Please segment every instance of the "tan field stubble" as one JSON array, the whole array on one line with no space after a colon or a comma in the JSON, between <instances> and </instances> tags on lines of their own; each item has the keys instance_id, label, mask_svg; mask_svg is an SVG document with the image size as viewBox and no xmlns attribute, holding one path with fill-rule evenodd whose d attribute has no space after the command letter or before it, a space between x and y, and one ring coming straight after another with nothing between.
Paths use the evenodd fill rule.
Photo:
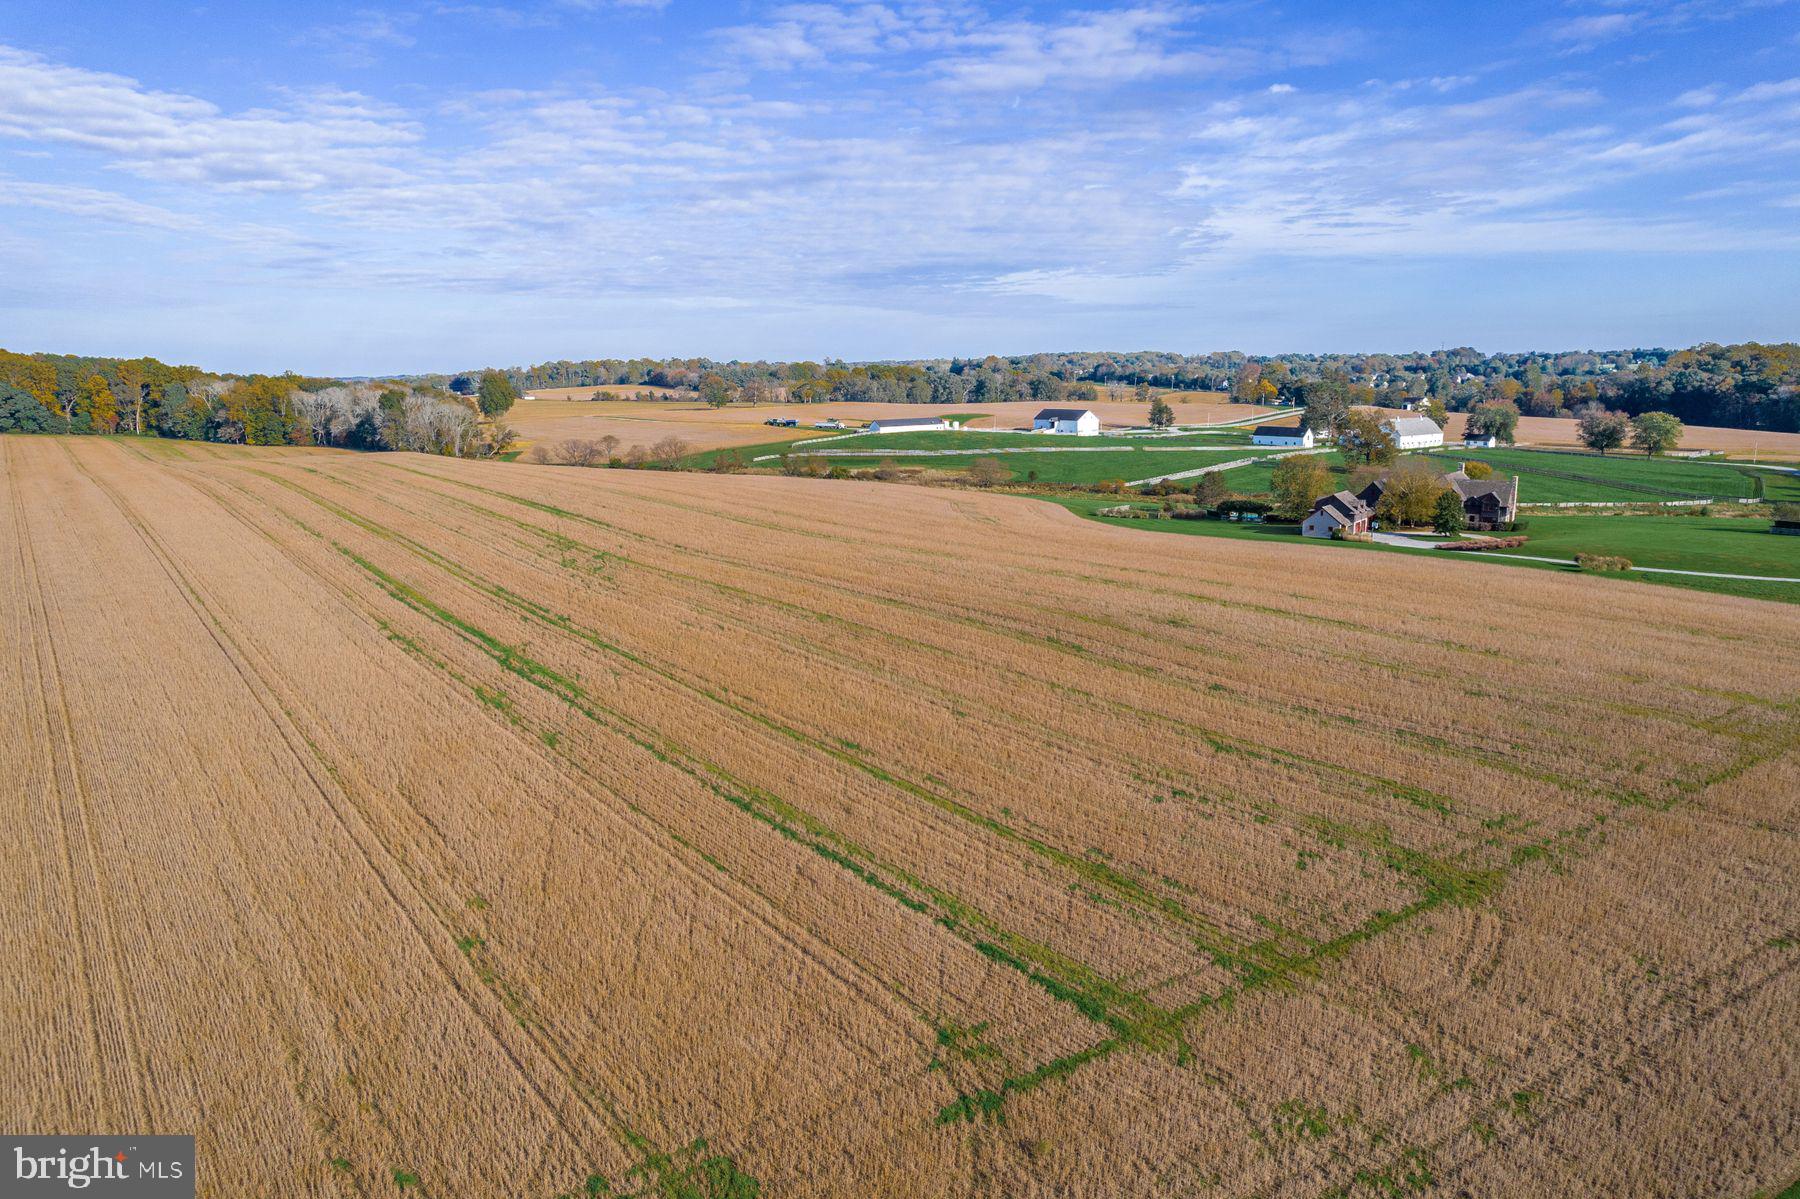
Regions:
<instances>
[{"instance_id":1,"label":"tan field stubble","mask_svg":"<svg viewBox=\"0 0 1800 1199\"><path fill-rule=\"evenodd\" d=\"M1788 607L1599 580L1100 528L1028 500L823 481L563 470L439 459L75 439L0 439L6 654L0 673L7 797L5 980L6 1125L200 1132L206 1194L379 1194L403 1168L425 1196L577 1194L591 1175L620 1192L763 1195L1522 1194L1547 1179L1594 1194L1721 1195L1786 1183L1800 1154L1794 1032L1800 850L1800 649Z\"/></svg>"}]
</instances>

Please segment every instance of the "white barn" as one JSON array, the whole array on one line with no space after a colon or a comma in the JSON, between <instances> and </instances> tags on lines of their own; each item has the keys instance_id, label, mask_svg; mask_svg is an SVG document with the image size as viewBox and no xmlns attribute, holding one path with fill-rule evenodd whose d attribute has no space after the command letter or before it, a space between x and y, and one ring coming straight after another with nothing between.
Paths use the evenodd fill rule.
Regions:
<instances>
[{"instance_id":1,"label":"white barn","mask_svg":"<svg viewBox=\"0 0 1800 1199\"><path fill-rule=\"evenodd\" d=\"M909 418L882 418L870 421L868 431L872 433L905 432L944 430L953 427L943 418Z\"/></svg>"},{"instance_id":2,"label":"white barn","mask_svg":"<svg viewBox=\"0 0 1800 1199\"><path fill-rule=\"evenodd\" d=\"M1252 435L1252 444L1262 446L1278 446L1294 448L1313 448L1315 444L1315 433L1310 427L1300 426L1285 426L1263 425L1256 428Z\"/></svg>"},{"instance_id":3,"label":"white barn","mask_svg":"<svg viewBox=\"0 0 1800 1199\"><path fill-rule=\"evenodd\" d=\"M1413 416L1392 418L1385 422L1393 435L1396 448L1403 451L1437 447L1444 445L1443 430L1428 417Z\"/></svg>"},{"instance_id":4,"label":"white barn","mask_svg":"<svg viewBox=\"0 0 1800 1199\"><path fill-rule=\"evenodd\" d=\"M1061 408L1046 408L1039 411L1033 418L1033 431L1039 431L1087 436L1099 434L1100 429L1100 419L1093 411L1085 409Z\"/></svg>"},{"instance_id":5,"label":"white barn","mask_svg":"<svg viewBox=\"0 0 1800 1199\"><path fill-rule=\"evenodd\" d=\"M1463 440L1464 446L1474 448L1497 448L1499 439L1493 434L1467 433Z\"/></svg>"}]
</instances>

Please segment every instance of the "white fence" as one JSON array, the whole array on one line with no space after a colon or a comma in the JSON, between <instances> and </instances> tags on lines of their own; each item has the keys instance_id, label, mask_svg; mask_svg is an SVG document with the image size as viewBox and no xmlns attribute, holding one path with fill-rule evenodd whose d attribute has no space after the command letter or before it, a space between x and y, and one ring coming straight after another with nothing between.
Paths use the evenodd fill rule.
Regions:
<instances>
[{"instance_id":1,"label":"white fence","mask_svg":"<svg viewBox=\"0 0 1800 1199\"><path fill-rule=\"evenodd\" d=\"M1275 454L1243 458L1193 469L1127 482L1127 486L1135 487L1150 485L1161 482L1186 479L1260 463L1270 462L1292 457L1328 453L1329 447L1323 448L1304 449Z\"/></svg>"}]
</instances>

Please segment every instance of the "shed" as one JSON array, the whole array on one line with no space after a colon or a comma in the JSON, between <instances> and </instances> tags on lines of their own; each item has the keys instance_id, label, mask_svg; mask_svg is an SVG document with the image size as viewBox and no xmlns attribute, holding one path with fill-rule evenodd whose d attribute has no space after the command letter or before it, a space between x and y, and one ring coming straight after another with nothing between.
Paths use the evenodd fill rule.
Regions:
<instances>
[{"instance_id":1,"label":"shed","mask_svg":"<svg viewBox=\"0 0 1800 1199\"><path fill-rule=\"evenodd\" d=\"M1044 408L1033 417L1033 430L1038 431L1079 435L1094 435L1100 432L1100 419L1093 411L1085 409L1063 408Z\"/></svg>"}]
</instances>

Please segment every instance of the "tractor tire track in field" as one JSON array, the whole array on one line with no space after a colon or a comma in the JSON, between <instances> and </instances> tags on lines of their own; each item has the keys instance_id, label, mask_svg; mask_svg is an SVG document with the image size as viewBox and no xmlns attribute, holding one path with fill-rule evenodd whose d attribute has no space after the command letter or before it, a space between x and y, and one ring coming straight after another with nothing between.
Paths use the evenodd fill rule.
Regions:
<instances>
[{"instance_id":1,"label":"tractor tire track in field","mask_svg":"<svg viewBox=\"0 0 1800 1199\"><path fill-rule=\"evenodd\" d=\"M1176 678L1198 689L1207 686L1212 680L1162 665L1155 667L1125 660L1055 637L1042 635L994 619L980 611L956 611L817 577L812 584L857 600L906 611L909 615L952 621L983 632L1144 677L1161 679ZM1259 755L1321 777L1356 776L1364 785L1439 806L1451 801L1422 787L1288 749L1190 724L1190 733L1228 751ZM1050 568L1042 574L1154 594L1167 599L1213 604L1240 611L1255 611L1279 618L1330 624L1365 634L1379 631L1363 624L1204 595L1188 589L1170 589ZM1417 745L1462 757L1476 764L1550 785L1592 793L1593 787L1579 785L1560 773L1535 771L1508 756L1402 729ZM659 546L665 543L591 516L506 492L412 468L397 468L419 477L487 494L551 515L604 529L611 533ZM765 563L681 546L676 552L705 559L775 580L782 576ZM1488 657L1486 650L1443 639L1436 643L1453 652ZM1248 710L1263 719L1273 714L1247 704ZM1145 718L1166 719L1168 714L1148 712ZM781 526L768 526L789 533L802 532ZM650 566L639 559L626 559L639 566ZM675 574L692 582L706 580ZM1037 682L1050 681L1026 674Z\"/></svg>"},{"instance_id":2,"label":"tractor tire track in field","mask_svg":"<svg viewBox=\"0 0 1800 1199\"><path fill-rule=\"evenodd\" d=\"M826 825L703 758L696 758L661 734L617 710L598 705L588 695L553 691L560 699L667 763L677 754L690 763L684 768L704 787L788 837L802 842L917 913L922 901L908 896L921 895L933 906L938 924L994 961L1018 971L1115 1034L1133 1036L1132 1028L1165 1023L1166 1012L1081 965L1008 931L974 905L947 894L836 834ZM503 646L341 545L338 549L377 580L390 595L494 656L522 668L515 672L541 686L548 677L563 685L575 685L527 659L516 647ZM869 874L871 867L898 881L887 884ZM346 511L327 502L322 504L344 519L352 519ZM921 1013L926 1005L910 998L907 1005ZM1020 1032L1028 1038L1041 1029L1026 1028ZM298 489L319 504L320 498Z\"/></svg>"},{"instance_id":3,"label":"tractor tire track in field","mask_svg":"<svg viewBox=\"0 0 1800 1199\"><path fill-rule=\"evenodd\" d=\"M112 1113L111 1126L118 1130L154 1128L143 1056L123 974L123 948L119 942L112 889L101 882L105 873L92 824L92 799L83 778L68 697L57 650L58 638L17 482L9 487L20 550L20 576L31 624L28 639L34 650L43 737L57 780L50 797L58 809L51 818L59 851L59 873L70 919L72 947L85 1000L96 1080L109 1077L103 1063L122 1060L128 1074L123 1089L129 1111ZM107 998L102 1002L95 974L104 973ZM5 447L10 464L10 441Z\"/></svg>"},{"instance_id":4,"label":"tractor tire track in field","mask_svg":"<svg viewBox=\"0 0 1800 1199\"><path fill-rule=\"evenodd\" d=\"M331 817L416 941L420 952L446 985L449 993L485 1033L550 1123L579 1145L584 1133L570 1126L565 1111L548 1096L506 1031L513 1023L490 1010L498 1001L483 991L471 991L460 977L460 967L451 957L454 935L409 869L385 847L354 799L341 789L332 766L298 727L284 702L259 670L241 640L206 597L206 589L183 570L170 549L121 494L92 474L70 451L76 469L115 504L169 578L221 654L228 661ZM645 1141L606 1100L572 1087L571 1094L600 1130L621 1144L641 1151ZM442 935L433 937L427 929L435 923Z\"/></svg>"},{"instance_id":5,"label":"tractor tire track in field","mask_svg":"<svg viewBox=\"0 0 1800 1199\"><path fill-rule=\"evenodd\" d=\"M692 695L830 759L843 763L876 780L1033 852L1091 883L1099 884L1127 902L1171 916L1197 938L1220 938L1217 927L1186 911L1176 900L1150 893L1141 882L1107 866L1050 845L980 813L963 803L765 714L747 708L712 689L682 677L676 670L659 664L507 588L490 583L445 556L407 536L354 513L293 482L266 475L359 529L396 545L464 585L503 604L520 617L553 630L586 647L599 650L642 671L683 693ZM518 648L501 644L415 591L414 600L438 609L434 617L490 641L489 650L527 665L526 676L560 687L580 687L538 663L529 661ZM353 558L391 591L409 586L365 560ZM1206 947L1221 954L1232 951L1221 943ZM624 714L613 711L615 719L630 721Z\"/></svg>"},{"instance_id":6,"label":"tractor tire track in field","mask_svg":"<svg viewBox=\"0 0 1800 1199\"><path fill-rule=\"evenodd\" d=\"M743 897L720 885L714 877L719 868L716 862L709 863L714 869L703 870L657 839L650 838L651 846L684 872L743 912L745 917L768 929L771 934L808 959L816 962L850 991L866 998L871 988L891 993L908 1008L914 1019L935 1028L925 1001L897 994L891 985L867 971L853 958L846 956L845 960L865 981L857 983L820 956L822 950L842 954L827 943L815 943L815 934L801 926L786 926L773 920L770 913L781 911L767 895L747 880L733 875L733 884L753 894L768 910L760 911L744 903ZM278 549L289 561L338 595L359 617L391 639L395 636L387 623L352 594L276 540L239 509L203 483L196 481L196 485L226 512ZM593 777L580 762L553 747L548 747L541 737L532 736L523 740L532 752L548 752L581 778L577 785L598 788L606 799L628 809L636 817L654 826L689 855L695 854L692 846L677 833L660 824L645 809ZM680 1163L633 1130L628 1142L649 1161L664 1161L663 1176L672 1177L679 1173ZM660 747L641 738L654 735L653 730L640 727L638 732L603 721L609 729L634 741L641 748L667 762L668 745ZM578 1074L558 1046L548 1052L567 1067L565 1072L579 1092L588 1085L577 1081ZM690 771L701 784L717 789L700 770ZM526 1033L536 1040L548 1035L529 1025ZM438 671L450 669L443 662L432 661L427 664ZM309 535L323 538L323 534L295 521ZM410 657L421 658L421 650L407 646ZM724 773L705 762L705 769L720 774ZM859 1093L867 1096L870 1088L864 1088ZM616 1102L607 1099L609 1106L616 1108ZM468 683L458 675L458 682ZM615 713L621 720L629 719Z\"/></svg>"}]
</instances>

